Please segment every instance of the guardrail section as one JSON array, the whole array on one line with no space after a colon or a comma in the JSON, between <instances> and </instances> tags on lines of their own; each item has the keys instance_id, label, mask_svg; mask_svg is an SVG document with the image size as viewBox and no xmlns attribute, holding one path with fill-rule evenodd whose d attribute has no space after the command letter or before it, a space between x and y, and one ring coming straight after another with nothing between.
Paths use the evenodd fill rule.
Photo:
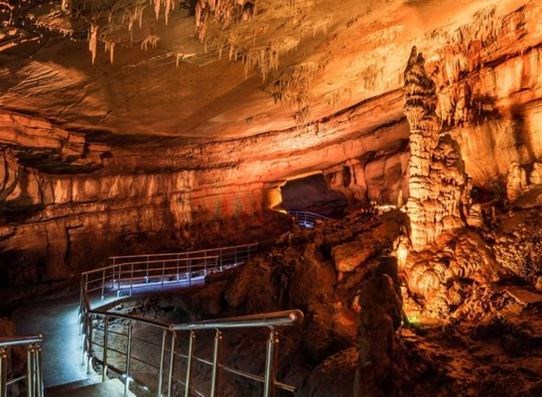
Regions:
<instances>
[{"instance_id":1,"label":"guardrail section","mask_svg":"<svg viewBox=\"0 0 542 397\"><path fill-rule=\"evenodd\" d=\"M177 282L185 282L191 285L194 280L203 278L209 274L219 272L243 264L257 251L258 243L248 244L200 250L159 254L146 254L123 256L114 256L109 258L110 265L82 273L81 278L81 305L83 301L82 295L99 292L103 299L106 293L119 293L124 290L131 296L134 288L157 285L163 289L165 285Z\"/></svg>"},{"instance_id":2,"label":"guardrail section","mask_svg":"<svg viewBox=\"0 0 542 397\"><path fill-rule=\"evenodd\" d=\"M204 397L217 397L221 371L264 385L261 392L264 397L273 397L279 389L294 393L296 388L276 380L278 361L277 346L279 342L277 328L299 325L303 319L303 313L298 310L293 310L206 321L178 324L172 324L131 316L90 309L87 302L87 309L83 315L84 357L90 372L92 364L97 364L101 369L104 382L110 374L119 377L125 383L125 394L127 394L131 383L137 386L141 394L161 396L181 395L185 397L196 395ZM245 330L253 328L261 328L269 330L266 347L264 374L254 374L224 365L222 359L223 331L228 329ZM195 355L195 347L199 332L213 331L212 357L204 358ZM208 393L198 390L193 385L195 362L210 369ZM181 341L185 343L185 354L181 348Z\"/></svg>"},{"instance_id":3,"label":"guardrail section","mask_svg":"<svg viewBox=\"0 0 542 397\"><path fill-rule=\"evenodd\" d=\"M332 219L332 218L313 212L308 211L294 210L289 210L288 213L295 221L299 226L306 228L313 228L317 222L327 221Z\"/></svg>"},{"instance_id":4,"label":"guardrail section","mask_svg":"<svg viewBox=\"0 0 542 397\"><path fill-rule=\"evenodd\" d=\"M8 397L8 388L16 383L26 381L27 397L43 397L43 376L41 358L41 352L42 336L31 336L29 337L0 337L0 397ZM9 364L8 360L9 350L14 347L19 347L26 348L27 358L27 363L26 374L8 380Z\"/></svg>"}]
</instances>

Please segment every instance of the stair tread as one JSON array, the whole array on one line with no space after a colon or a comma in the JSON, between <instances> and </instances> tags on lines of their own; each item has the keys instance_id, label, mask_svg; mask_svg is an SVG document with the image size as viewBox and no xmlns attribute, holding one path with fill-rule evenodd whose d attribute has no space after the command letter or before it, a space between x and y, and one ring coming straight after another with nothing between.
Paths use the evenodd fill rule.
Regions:
<instances>
[{"instance_id":1,"label":"stair tread","mask_svg":"<svg viewBox=\"0 0 542 397\"><path fill-rule=\"evenodd\" d=\"M109 397L124 396L124 385L118 380L108 380L110 381L96 383L88 385L83 385L79 387L69 390L69 397ZM45 392L46 397L57 397L66 396L68 391L60 387L52 389ZM134 396L130 392L129 395Z\"/></svg>"}]
</instances>

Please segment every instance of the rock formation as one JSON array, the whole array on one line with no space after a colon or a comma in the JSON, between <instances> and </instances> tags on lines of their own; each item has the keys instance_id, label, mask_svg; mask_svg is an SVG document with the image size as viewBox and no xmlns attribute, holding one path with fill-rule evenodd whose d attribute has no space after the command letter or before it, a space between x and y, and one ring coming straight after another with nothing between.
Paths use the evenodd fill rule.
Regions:
<instances>
[{"instance_id":1,"label":"rock formation","mask_svg":"<svg viewBox=\"0 0 542 397\"><path fill-rule=\"evenodd\" d=\"M510 202L514 202L523 194L526 189L528 185L527 178L527 174L524 168L520 166L520 164L514 161L510 166L509 171L507 177L506 187L507 197Z\"/></svg>"},{"instance_id":2,"label":"rock formation","mask_svg":"<svg viewBox=\"0 0 542 397\"><path fill-rule=\"evenodd\" d=\"M405 73L405 111L410 127L409 194L407 205L407 213L411 222L410 237L413 249L417 251L436 241L444 233L465 227L465 217L468 206L470 181L465 173L458 143L448 134L441 134L440 121L436 115L437 99L434 83L426 74L424 57L413 47Z\"/></svg>"},{"instance_id":3,"label":"rock formation","mask_svg":"<svg viewBox=\"0 0 542 397\"><path fill-rule=\"evenodd\" d=\"M402 324L403 318L401 291L397 268L397 262L395 258L382 258L379 265L373 272L360 286L360 293L361 316L359 340L359 359L360 363L354 386L354 397L373 397L392 395L397 393L397 380L394 381L393 362L396 356L398 341L397 331Z\"/></svg>"}]
</instances>

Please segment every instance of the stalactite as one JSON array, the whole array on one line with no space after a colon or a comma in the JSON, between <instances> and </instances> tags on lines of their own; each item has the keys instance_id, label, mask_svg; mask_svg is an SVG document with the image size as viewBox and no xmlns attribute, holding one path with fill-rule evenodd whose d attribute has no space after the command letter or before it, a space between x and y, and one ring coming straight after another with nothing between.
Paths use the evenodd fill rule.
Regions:
<instances>
[{"instance_id":1,"label":"stalactite","mask_svg":"<svg viewBox=\"0 0 542 397\"><path fill-rule=\"evenodd\" d=\"M161 4L161 0L154 0L154 4L155 18L158 20L160 13Z\"/></svg>"},{"instance_id":2,"label":"stalactite","mask_svg":"<svg viewBox=\"0 0 542 397\"><path fill-rule=\"evenodd\" d=\"M103 43L105 43L105 52L108 53L109 51L110 59L110 63L113 64L114 62L114 55L115 47L116 43L112 41L108 40L107 40Z\"/></svg>"},{"instance_id":3,"label":"stalactite","mask_svg":"<svg viewBox=\"0 0 542 397\"><path fill-rule=\"evenodd\" d=\"M165 24L168 25L170 14L173 9L175 3L170 0L166 0L165 7Z\"/></svg>"},{"instance_id":4,"label":"stalactite","mask_svg":"<svg viewBox=\"0 0 542 397\"><path fill-rule=\"evenodd\" d=\"M98 37L99 28L96 24L91 24L90 28L89 41L89 50L91 53L92 64L94 65L95 63L96 55L97 51Z\"/></svg>"},{"instance_id":5,"label":"stalactite","mask_svg":"<svg viewBox=\"0 0 542 397\"><path fill-rule=\"evenodd\" d=\"M159 36L153 33L150 33L141 43L140 47L144 50L148 50L150 48L156 48L159 40L160 40Z\"/></svg>"},{"instance_id":6,"label":"stalactite","mask_svg":"<svg viewBox=\"0 0 542 397\"><path fill-rule=\"evenodd\" d=\"M62 0L61 6L61 10L65 12L66 11L68 11L70 4L70 0Z\"/></svg>"}]
</instances>

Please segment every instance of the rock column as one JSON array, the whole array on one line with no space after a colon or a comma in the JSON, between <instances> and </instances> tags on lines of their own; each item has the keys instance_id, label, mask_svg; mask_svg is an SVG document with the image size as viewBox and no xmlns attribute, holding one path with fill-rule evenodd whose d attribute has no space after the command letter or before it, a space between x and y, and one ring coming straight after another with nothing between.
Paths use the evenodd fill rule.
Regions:
<instances>
[{"instance_id":1,"label":"rock column","mask_svg":"<svg viewBox=\"0 0 542 397\"><path fill-rule=\"evenodd\" d=\"M407 203L407 212L412 227L410 236L413 250L420 251L429 244L437 240L441 234L465 226L465 218L468 214L471 182L465 173L458 144L450 135L441 133L441 123L436 114L437 98L435 85L426 72L423 57L414 46L404 75L405 105L405 113L410 126L410 146L411 156L409 164L409 199Z\"/></svg>"}]
</instances>

